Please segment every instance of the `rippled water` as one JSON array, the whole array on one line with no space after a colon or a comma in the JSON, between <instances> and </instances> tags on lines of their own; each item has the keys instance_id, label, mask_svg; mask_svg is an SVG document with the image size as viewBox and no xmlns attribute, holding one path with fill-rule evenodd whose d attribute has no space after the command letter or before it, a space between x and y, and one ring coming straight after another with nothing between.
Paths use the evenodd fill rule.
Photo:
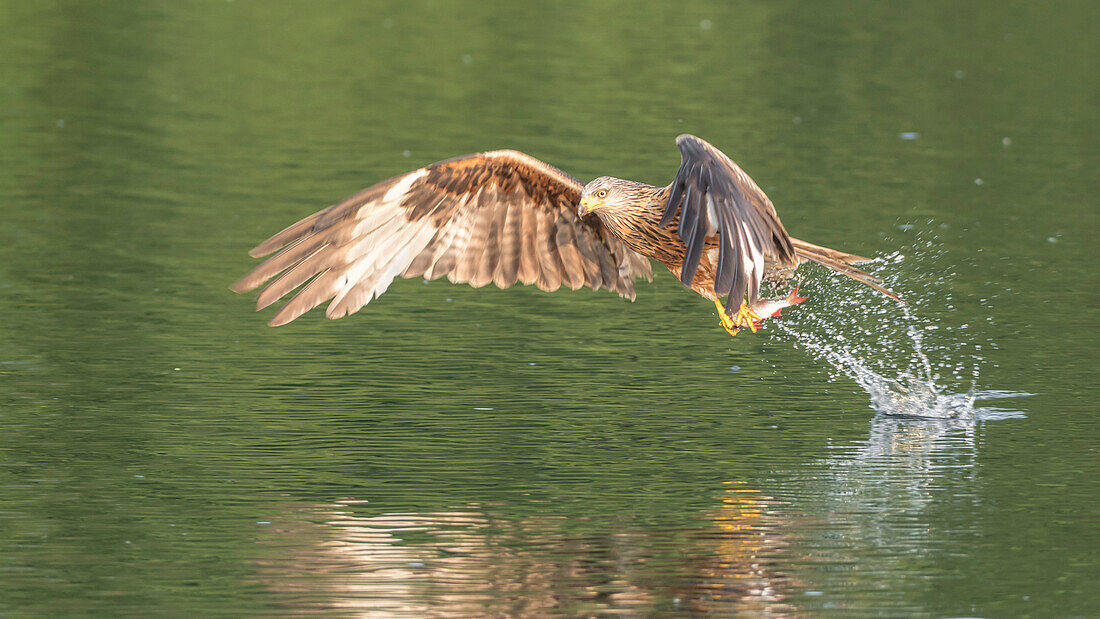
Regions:
<instances>
[{"instance_id":1,"label":"rippled water","mask_svg":"<svg viewBox=\"0 0 1100 619\"><path fill-rule=\"evenodd\" d=\"M1096 207L1095 7L1089 3L711 3L671 5L383 3L312 6L284 2L130 3L0 2L0 614L18 616L154 614L401 616L753 615L1086 616L1098 614L1097 336ZM607 174L664 184L679 164L673 138L695 132L725 149L768 191L792 235L876 258L869 267L909 301L901 306L810 264L795 279L809 299L756 333L727 337L710 306L663 272L629 304L605 292L472 289L440 282L400 281L358 315L334 322L312 314L277 330L226 287L254 264L246 250L289 223L389 175L462 153L509 146L533 153L584 179Z\"/></svg>"}]
</instances>

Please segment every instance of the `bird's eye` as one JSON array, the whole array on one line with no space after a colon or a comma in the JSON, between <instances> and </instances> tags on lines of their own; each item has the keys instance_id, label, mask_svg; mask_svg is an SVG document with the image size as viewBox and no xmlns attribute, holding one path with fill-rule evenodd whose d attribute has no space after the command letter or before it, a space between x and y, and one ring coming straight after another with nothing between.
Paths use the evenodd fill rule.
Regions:
<instances>
[{"instance_id":1,"label":"bird's eye","mask_svg":"<svg viewBox=\"0 0 1100 619\"><path fill-rule=\"evenodd\" d=\"M608 193L606 189L601 189L594 195L599 198L604 198L608 195L606 194Z\"/></svg>"}]
</instances>

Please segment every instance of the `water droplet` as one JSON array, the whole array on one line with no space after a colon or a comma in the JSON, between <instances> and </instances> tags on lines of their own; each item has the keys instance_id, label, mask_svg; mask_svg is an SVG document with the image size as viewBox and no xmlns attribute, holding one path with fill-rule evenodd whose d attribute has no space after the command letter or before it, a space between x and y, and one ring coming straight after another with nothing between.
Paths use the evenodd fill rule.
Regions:
<instances>
[{"instance_id":1,"label":"water droplet","mask_svg":"<svg viewBox=\"0 0 1100 619\"><path fill-rule=\"evenodd\" d=\"M711 20L707 19L703 19L700 23L700 29L707 31L711 30L712 26Z\"/></svg>"},{"instance_id":2,"label":"water droplet","mask_svg":"<svg viewBox=\"0 0 1100 619\"><path fill-rule=\"evenodd\" d=\"M782 336L790 337L796 345L827 364L828 381L852 380L867 392L872 408L882 414L944 419L987 419L988 409L975 408L973 392L982 361L973 342L959 337L967 332L942 319L951 306L950 278L933 275L921 263L944 254L936 245L922 237L924 229L920 228L914 236L914 248L904 264L887 256L873 261L870 271L890 282L902 281L898 267L928 273L922 281L933 287L911 289L904 295L911 301L910 305L877 304L868 306L864 297L845 286L837 285L833 296L826 285L819 289L818 298L833 309L828 316L801 312L784 321L774 323ZM836 313L859 318L849 321L835 321ZM938 268L935 273L953 273L953 268ZM951 377L965 376L969 369L973 378L957 380ZM905 273L903 279L911 279L915 273Z\"/></svg>"}]
</instances>

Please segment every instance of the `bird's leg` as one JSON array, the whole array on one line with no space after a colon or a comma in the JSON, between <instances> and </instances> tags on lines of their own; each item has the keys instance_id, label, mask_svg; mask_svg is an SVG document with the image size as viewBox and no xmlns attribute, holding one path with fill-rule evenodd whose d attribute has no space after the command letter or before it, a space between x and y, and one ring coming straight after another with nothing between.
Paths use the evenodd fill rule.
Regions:
<instances>
[{"instance_id":1,"label":"bird's leg","mask_svg":"<svg viewBox=\"0 0 1100 619\"><path fill-rule=\"evenodd\" d=\"M763 318L747 306L747 303L743 298L737 314L732 318L728 316L725 309L719 299L715 299L715 304L718 310L720 319L720 325L732 336L736 336L742 326L748 326L751 332L755 333L759 327L759 321Z\"/></svg>"}]
</instances>

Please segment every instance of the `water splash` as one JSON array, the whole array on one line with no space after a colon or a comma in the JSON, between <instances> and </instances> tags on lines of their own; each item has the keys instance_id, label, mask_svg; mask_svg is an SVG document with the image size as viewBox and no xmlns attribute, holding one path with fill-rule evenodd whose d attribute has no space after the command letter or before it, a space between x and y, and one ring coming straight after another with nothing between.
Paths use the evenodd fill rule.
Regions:
<instances>
[{"instance_id":1,"label":"water splash","mask_svg":"<svg viewBox=\"0 0 1100 619\"><path fill-rule=\"evenodd\" d=\"M897 252L860 266L884 279L887 286L901 293L907 304L885 302L880 294L847 279L825 274L823 268L807 272L803 277L815 281L807 284L805 290L813 290L814 303L801 306L786 316L768 322L782 336L828 365L834 380L840 375L851 379L869 395L871 408L883 415L927 419L953 419L965 423L989 419L1024 416L1021 412L987 407L974 407L977 400L1032 395L1006 391L979 390L978 381L986 349L996 349L995 343L970 326L982 321L972 315L966 322L960 322L949 283L955 275L955 269L942 263L946 255L935 240L922 240L919 232L906 248L907 256ZM988 307L986 299L981 299L982 307Z\"/></svg>"}]
</instances>

